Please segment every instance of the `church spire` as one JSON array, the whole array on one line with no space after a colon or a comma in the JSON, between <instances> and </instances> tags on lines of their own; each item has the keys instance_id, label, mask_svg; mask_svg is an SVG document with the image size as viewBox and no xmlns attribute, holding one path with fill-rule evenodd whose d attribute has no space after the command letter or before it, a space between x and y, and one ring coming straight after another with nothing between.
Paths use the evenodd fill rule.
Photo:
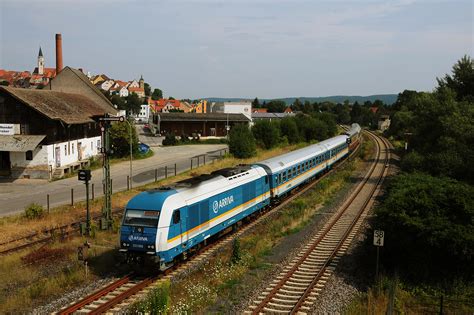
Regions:
<instances>
[{"instance_id":1,"label":"church spire","mask_svg":"<svg viewBox=\"0 0 474 315\"><path fill-rule=\"evenodd\" d=\"M40 45L38 56L39 57L43 57L43 55L42 50Z\"/></svg>"}]
</instances>

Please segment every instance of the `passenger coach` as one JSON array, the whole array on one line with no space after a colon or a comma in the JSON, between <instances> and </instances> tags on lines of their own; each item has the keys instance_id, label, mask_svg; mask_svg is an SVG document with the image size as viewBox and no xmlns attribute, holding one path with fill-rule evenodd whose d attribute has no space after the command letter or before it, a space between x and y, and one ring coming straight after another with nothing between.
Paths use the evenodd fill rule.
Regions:
<instances>
[{"instance_id":1,"label":"passenger coach","mask_svg":"<svg viewBox=\"0 0 474 315\"><path fill-rule=\"evenodd\" d=\"M255 164L263 167L270 177L270 188L272 198L278 198L284 195L302 183L309 180L318 174L327 170L337 161L349 153L347 141L347 136L337 136L335 137L307 147L279 156L262 161Z\"/></svg>"}]
</instances>

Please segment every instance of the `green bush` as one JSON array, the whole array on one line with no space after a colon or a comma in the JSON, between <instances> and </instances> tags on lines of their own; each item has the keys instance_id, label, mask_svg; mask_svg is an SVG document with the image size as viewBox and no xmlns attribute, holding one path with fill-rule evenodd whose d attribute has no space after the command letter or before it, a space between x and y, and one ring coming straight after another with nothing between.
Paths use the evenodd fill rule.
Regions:
<instances>
[{"instance_id":1,"label":"green bush","mask_svg":"<svg viewBox=\"0 0 474 315\"><path fill-rule=\"evenodd\" d=\"M111 125L110 131L110 142L114 157L124 157L130 155L130 125L126 122L118 122ZM138 153L138 137L133 123L131 123L132 139L132 148L133 154Z\"/></svg>"},{"instance_id":2,"label":"green bush","mask_svg":"<svg viewBox=\"0 0 474 315\"><path fill-rule=\"evenodd\" d=\"M247 125L243 124L240 124L233 127L232 128L229 135L229 151L237 158L248 158L256 155L256 146L255 139L252 133Z\"/></svg>"},{"instance_id":3,"label":"green bush","mask_svg":"<svg viewBox=\"0 0 474 315\"><path fill-rule=\"evenodd\" d=\"M236 264L240 262L242 258L242 253L241 246L240 242L238 238L235 238L233 242L232 253L231 260L231 264Z\"/></svg>"},{"instance_id":4,"label":"green bush","mask_svg":"<svg viewBox=\"0 0 474 315\"><path fill-rule=\"evenodd\" d=\"M29 219L41 218L44 214L44 210L43 206L40 205L35 203L32 203L25 208L25 216Z\"/></svg>"},{"instance_id":5,"label":"green bush","mask_svg":"<svg viewBox=\"0 0 474 315\"><path fill-rule=\"evenodd\" d=\"M168 133L165 137L165 138L162 143L164 147L165 146L173 146L177 144L177 140L174 134L175 133Z\"/></svg>"}]
</instances>

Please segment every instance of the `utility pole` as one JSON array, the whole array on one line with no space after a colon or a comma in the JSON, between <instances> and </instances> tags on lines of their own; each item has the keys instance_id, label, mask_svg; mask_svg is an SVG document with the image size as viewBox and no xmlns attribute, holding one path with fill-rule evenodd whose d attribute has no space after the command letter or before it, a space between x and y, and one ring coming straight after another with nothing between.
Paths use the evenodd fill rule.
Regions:
<instances>
[{"instance_id":1,"label":"utility pole","mask_svg":"<svg viewBox=\"0 0 474 315\"><path fill-rule=\"evenodd\" d=\"M124 122L126 117L111 117L107 114L105 114L104 117L99 118L99 122L101 122L102 141L102 145L101 152L103 156L103 174L104 196L104 205L102 210L101 229L109 229L112 225L111 202L112 189L110 174L110 157L111 153L109 129L112 121L117 121Z\"/></svg>"}]
</instances>

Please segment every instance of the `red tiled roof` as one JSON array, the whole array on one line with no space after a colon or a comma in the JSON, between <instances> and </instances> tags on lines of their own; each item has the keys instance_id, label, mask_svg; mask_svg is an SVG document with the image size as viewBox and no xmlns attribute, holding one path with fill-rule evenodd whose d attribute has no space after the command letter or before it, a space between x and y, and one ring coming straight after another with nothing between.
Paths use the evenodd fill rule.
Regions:
<instances>
[{"instance_id":1,"label":"red tiled roof","mask_svg":"<svg viewBox=\"0 0 474 315\"><path fill-rule=\"evenodd\" d=\"M159 106L165 107L164 106L168 104L169 104L175 107L175 108L179 108L180 106L180 101L178 100L160 99L158 101Z\"/></svg>"},{"instance_id":2,"label":"red tiled roof","mask_svg":"<svg viewBox=\"0 0 474 315\"><path fill-rule=\"evenodd\" d=\"M255 108L251 111L254 113L267 113L268 111L268 109L266 108Z\"/></svg>"},{"instance_id":3,"label":"red tiled roof","mask_svg":"<svg viewBox=\"0 0 474 315\"><path fill-rule=\"evenodd\" d=\"M289 107L287 107L284 111L284 113L292 113L293 112L291 108Z\"/></svg>"},{"instance_id":4,"label":"red tiled roof","mask_svg":"<svg viewBox=\"0 0 474 315\"><path fill-rule=\"evenodd\" d=\"M144 89L139 87L137 88L133 87L129 87L131 88L128 88L129 92L144 92Z\"/></svg>"},{"instance_id":5,"label":"red tiled roof","mask_svg":"<svg viewBox=\"0 0 474 315\"><path fill-rule=\"evenodd\" d=\"M378 109L378 107L370 107L370 109L374 114L377 113Z\"/></svg>"}]
</instances>

